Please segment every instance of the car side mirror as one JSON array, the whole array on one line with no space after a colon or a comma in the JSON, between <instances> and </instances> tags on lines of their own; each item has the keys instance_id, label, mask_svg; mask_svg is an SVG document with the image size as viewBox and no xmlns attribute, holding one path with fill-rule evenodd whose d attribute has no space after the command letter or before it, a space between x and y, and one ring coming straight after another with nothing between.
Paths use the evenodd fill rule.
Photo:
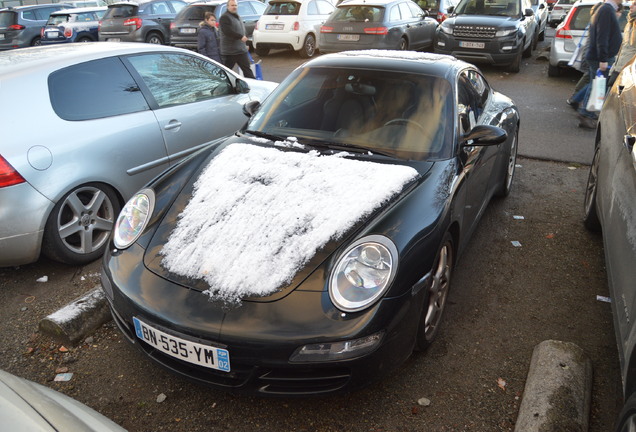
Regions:
<instances>
[{"instance_id":1,"label":"car side mirror","mask_svg":"<svg viewBox=\"0 0 636 432\"><path fill-rule=\"evenodd\" d=\"M451 6L447 8L447 14L450 15L454 10L454 6Z\"/></svg>"},{"instance_id":2,"label":"car side mirror","mask_svg":"<svg viewBox=\"0 0 636 432\"><path fill-rule=\"evenodd\" d=\"M497 145L504 142L507 138L507 132L501 128L489 125L477 125L467 133L461 136L461 140L462 146L478 146ZM467 142L472 141L471 144Z\"/></svg>"},{"instance_id":3,"label":"car side mirror","mask_svg":"<svg viewBox=\"0 0 636 432\"><path fill-rule=\"evenodd\" d=\"M253 116L255 112L259 109L261 105L259 101L250 101L244 104L243 109L243 113L248 117L249 117Z\"/></svg>"},{"instance_id":4,"label":"car side mirror","mask_svg":"<svg viewBox=\"0 0 636 432\"><path fill-rule=\"evenodd\" d=\"M524 10L524 16L532 16L534 15L534 11L530 8L528 8Z\"/></svg>"},{"instance_id":5,"label":"car side mirror","mask_svg":"<svg viewBox=\"0 0 636 432\"><path fill-rule=\"evenodd\" d=\"M541 3L538 7L538 9L543 9L545 8L545 4Z\"/></svg>"},{"instance_id":6,"label":"car side mirror","mask_svg":"<svg viewBox=\"0 0 636 432\"><path fill-rule=\"evenodd\" d=\"M236 90L239 94L244 94L249 93L250 89L250 88L247 82L241 79L237 79L236 82L235 86Z\"/></svg>"}]
</instances>

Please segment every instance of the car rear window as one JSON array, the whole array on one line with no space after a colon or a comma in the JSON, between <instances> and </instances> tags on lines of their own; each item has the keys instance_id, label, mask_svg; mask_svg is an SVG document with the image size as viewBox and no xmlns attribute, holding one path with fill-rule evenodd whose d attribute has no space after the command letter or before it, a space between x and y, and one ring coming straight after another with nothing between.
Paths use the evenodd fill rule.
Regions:
<instances>
[{"instance_id":1,"label":"car rear window","mask_svg":"<svg viewBox=\"0 0 636 432\"><path fill-rule=\"evenodd\" d=\"M4 11L0 12L0 27L7 27L16 23L17 15L15 12L11 11Z\"/></svg>"},{"instance_id":2,"label":"car rear window","mask_svg":"<svg viewBox=\"0 0 636 432\"><path fill-rule=\"evenodd\" d=\"M134 5L121 5L109 6L109 7L103 18L105 19L118 18L127 18L132 17L137 15L138 7L137 5Z\"/></svg>"},{"instance_id":3,"label":"car rear window","mask_svg":"<svg viewBox=\"0 0 636 432\"><path fill-rule=\"evenodd\" d=\"M175 21L194 21L199 22L204 20L205 12L211 12L215 14L216 6L212 5L197 5L195 6L187 6L179 13L175 19Z\"/></svg>"},{"instance_id":4,"label":"car rear window","mask_svg":"<svg viewBox=\"0 0 636 432\"><path fill-rule=\"evenodd\" d=\"M48 79L49 93L52 106L57 115L64 120L75 121L96 119L148 110L150 109L138 86L119 58L114 57L87 62L62 69L51 74Z\"/></svg>"},{"instance_id":5,"label":"car rear window","mask_svg":"<svg viewBox=\"0 0 636 432\"><path fill-rule=\"evenodd\" d=\"M270 3L265 12L264 15L298 15L300 10L301 4L297 2L270 2Z\"/></svg>"},{"instance_id":6,"label":"car rear window","mask_svg":"<svg viewBox=\"0 0 636 432\"><path fill-rule=\"evenodd\" d=\"M72 15L68 14L62 14L56 15L58 14L54 15L51 15L48 20L46 24L48 26L57 26L65 23L70 21Z\"/></svg>"},{"instance_id":7,"label":"car rear window","mask_svg":"<svg viewBox=\"0 0 636 432\"><path fill-rule=\"evenodd\" d=\"M569 23L570 30L584 30L589 23L591 18L590 13L592 5L578 6L572 13L573 14L570 20L570 25Z\"/></svg>"},{"instance_id":8,"label":"car rear window","mask_svg":"<svg viewBox=\"0 0 636 432\"><path fill-rule=\"evenodd\" d=\"M329 21L344 22L379 22L384 14L384 8L377 6L339 6Z\"/></svg>"}]
</instances>

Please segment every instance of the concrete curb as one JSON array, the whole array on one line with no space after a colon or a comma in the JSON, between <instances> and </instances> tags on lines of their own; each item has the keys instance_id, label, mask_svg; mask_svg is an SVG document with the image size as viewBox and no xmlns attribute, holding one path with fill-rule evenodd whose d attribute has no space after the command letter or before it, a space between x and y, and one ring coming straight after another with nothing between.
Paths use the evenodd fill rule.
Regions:
<instances>
[{"instance_id":1,"label":"concrete curb","mask_svg":"<svg viewBox=\"0 0 636 432\"><path fill-rule=\"evenodd\" d=\"M112 318L109 309L107 301L101 286L97 286L96 288L40 321L39 326L40 332L63 344L76 345L87 336Z\"/></svg>"},{"instance_id":2,"label":"concrete curb","mask_svg":"<svg viewBox=\"0 0 636 432\"><path fill-rule=\"evenodd\" d=\"M588 430L592 382L592 364L581 348L572 343L552 340L540 342L534 349L521 405L514 432L564 431L583 432Z\"/></svg>"}]
</instances>

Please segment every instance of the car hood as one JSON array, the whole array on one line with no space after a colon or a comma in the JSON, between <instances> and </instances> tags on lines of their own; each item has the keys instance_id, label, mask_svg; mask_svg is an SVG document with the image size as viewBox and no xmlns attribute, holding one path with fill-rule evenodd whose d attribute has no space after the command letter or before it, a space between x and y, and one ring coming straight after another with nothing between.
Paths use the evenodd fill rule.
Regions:
<instances>
[{"instance_id":1,"label":"car hood","mask_svg":"<svg viewBox=\"0 0 636 432\"><path fill-rule=\"evenodd\" d=\"M204 162L199 165L161 220L145 253L144 262L148 269L178 285L204 292L213 298L233 302L244 300L270 302L282 298L301 285L303 290L322 291L327 287L302 282L313 272L334 255L342 245L351 242L364 227L377 220L412 190L434 163L428 162L411 163L368 155L320 154L296 148L257 144L244 138L235 138L211 151ZM341 181L337 177L346 170Z\"/></svg>"},{"instance_id":2,"label":"car hood","mask_svg":"<svg viewBox=\"0 0 636 432\"><path fill-rule=\"evenodd\" d=\"M88 407L60 393L43 386L15 376L0 370L0 414L3 430L18 431L16 430L41 431L107 431L116 432L125 430L105 417Z\"/></svg>"},{"instance_id":3,"label":"car hood","mask_svg":"<svg viewBox=\"0 0 636 432\"><path fill-rule=\"evenodd\" d=\"M453 24L457 26L462 25L482 26L497 27L508 27L515 26L519 19L518 17L495 16L481 15L458 15L447 19L448 24Z\"/></svg>"}]
</instances>

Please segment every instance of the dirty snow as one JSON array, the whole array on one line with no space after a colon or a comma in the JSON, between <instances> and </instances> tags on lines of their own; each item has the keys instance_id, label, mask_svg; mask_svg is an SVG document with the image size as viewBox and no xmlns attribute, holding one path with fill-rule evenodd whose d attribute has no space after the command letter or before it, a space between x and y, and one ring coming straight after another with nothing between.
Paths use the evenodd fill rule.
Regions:
<instances>
[{"instance_id":1,"label":"dirty snow","mask_svg":"<svg viewBox=\"0 0 636 432\"><path fill-rule=\"evenodd\" d=\"M316 152L281 151L275 148L243 144L231 144L204 169L194 186L193 196L183 212L162 251L164 267L175 274L206 281L211 288L205 292L214 298L237 303L243 296L271 294L286 283L331 239L337 239L359 220L373 211L401 190L403 186L417 176L417 171L410 167L353 160L340 156L321 156Z\"/></svg>"}]
</instances>

